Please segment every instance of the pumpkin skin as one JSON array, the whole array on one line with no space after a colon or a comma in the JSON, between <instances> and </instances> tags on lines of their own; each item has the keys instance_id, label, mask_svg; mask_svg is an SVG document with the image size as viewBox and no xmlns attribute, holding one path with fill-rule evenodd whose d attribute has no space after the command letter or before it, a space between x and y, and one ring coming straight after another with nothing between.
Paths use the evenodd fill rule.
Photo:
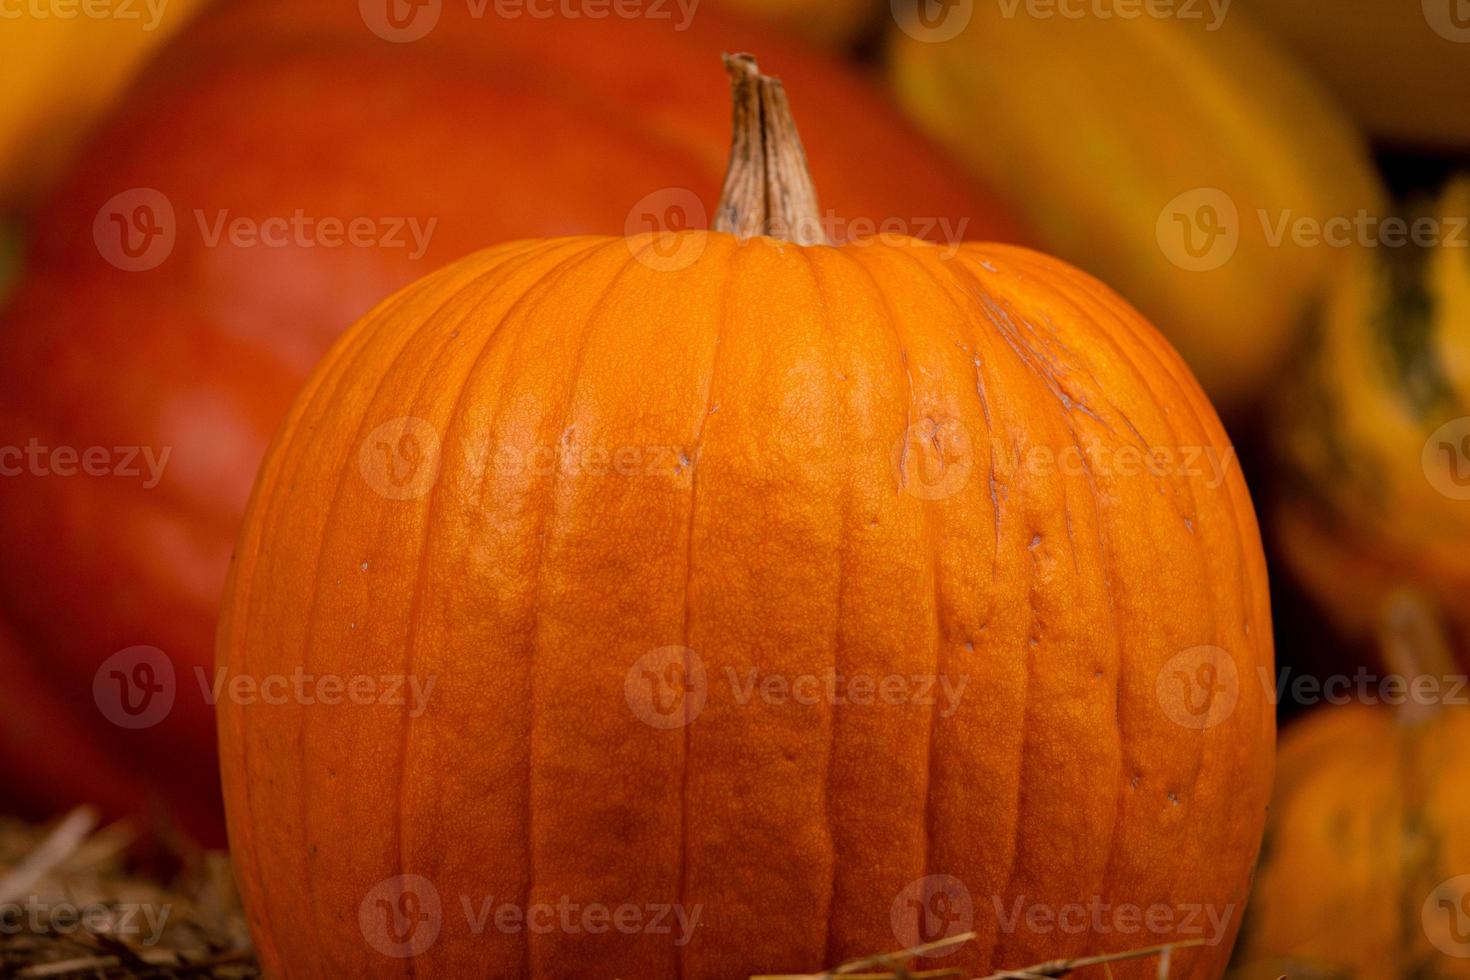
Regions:
<instances>
[{"instance_id":1,"label":"pumpkin skin","mask_svg":"<svg viewBox=\"0 0 1470 980\"><path fill-rule=\"evenodd\" d=\"M0 603L29 648L49 663L59 699L90 713L92 676L105 657L136 644L157 646L171 656L179 681L176 708L157 728L108 739L118 763L184 807L218 798L209 673L217 611L230 551L259 460L304 377L333 340L385 294L487 243L530 235L623 231L641 198L660 189L684 188L712 205L724 167L728 86L706 70L723 48L759 45L773 65L838 112L808 128L811 159L834 211L843 216L943 216L1005 239L1011 226L970 182L921 141L873 89L831 62L709 10L685 33L648 20L472 22L464 4L446 4L437 30L416 44L389 44L365 29L356 5L327 0L248 0L212 6L150 69L102 128L36 222L27 275L2 320L0 445L143 447L172 453L160 480L8 477L1 516ZM410 217L438 221L422 258L396 248L211 247L197 221L290 215L297 209L318 217ZM173 253L156 269L130 273L105 262L94 239L94 219L113 195L137 187L157 189L172 202L179 230ZM205 837L222 837L221 818L193 830ZM598 180L584 179L595 159Z\"/></svg>"},{"instance_id":2,"label":"pumpkin skin","mask_svg":"<svg viewBox=\"0 0 1470 980\"><path fill-rule=\"evenodd\" d=\"M1236 5L1273 31L1328 87L1373 138L1399 145L1441 150L1470 148L1470 118L1464 111L1464 93L1470 86L1470 59L1465 56L1464 43L1440 33L1428 20L1426 3L1385 4L1374 0L1344 0L1332 7L1332 29L1324 32L1318 11L1290 0L1242 0ZM1439 26L1454 36L1457 27L1443 23ZM1447 11L1453 8L1447 3L1437 6Z\"/></svg>"},{"instance_id":3,"label":"pumpkin skin","mask_svg":"<svg viewBox=\"0 0 1470 980\"><path fill-rule=\"evenodd\" d=\"M219 665L230 677L393 675L438 679L426 710L410 722L406 708L223 702L218 718L232 850L263 966L279 977L407 972L366 943L357 916L382 881L406 873L430 880L445 909L437 939L410 962L417 975L727 977L821 967L896 946L890 911L905 887L928 873L956 875L974 896L977 943L942 963L972 971L1170 939L1000 931L994 900L1202 903L1241 909L1265 813L1275 718L1261 685L1243 683L1229 717L1198 731L1171 722L1157 695L1159 674L1181 650L1208 643L1229 651L1243 679L1272 664L1266 573L1249 497L1236 467L1218 484L1176 469L1163 477L1085 466L1063 473L1035 463L1035 447L1197 446L1228 454L1226 435L1184 364L1154 330L1104 286L1060 263L1013 246L964 245L955 252L910 240L830 248L700 233L522 242L472 255L387 300L335 346L301 393L263 466L236 553L219 628ZM665 936L470 934L460 916L460 895L528 902L680 903L705 909L695 940L676 950ZM921 704L837 705L740 697L736 677L821 675L835 667L845 675L970 678L949 717ZM680 705L689 724L655 729L629 706L642 658L670 645L694 651L709 682ZM1225 942L1176 954L1173 977L1219 977L1231 946ZM1153 977L1153 963L1114 964L1116 977Z\"/></svg>"},{"instance_id":4,"label":"pumpkin skin","mask_svg":"<svg viewBox=\"0 0 1470 980\"><path fill-rule=\"evenodd\" d=\"M889 69L899 99L922 126L1016 202L1040 246L1102 278L1132 300L1174 343L1226 416L1248 408L1267 389L1341 257L1341 249L1270 244L1282 214L1323 219L1382 213L1384 195L1359 137L1318 88L1233 9L1217 32L1173 17L1006 17L1004 4L978 4L966 29L950 41L923 41L895 29ZM1221 242L1219 254L1200 253L1202 268L1193 268L1175 219L1187 218L1194 247ZM1233 255L1220 237L1205 237L1203 221L1210 215L1239 234ZM1233 224L1221 192L1238 213Z\"/></svg>"},{"instance_id":5,"label":"pumpkin skin","mask_svg":"<svg viewBox=\"0 0 1470 980\"><path fill-rule=\"evenodd\" d=\"M6 16L0 38L0 61L5 64L5 88L0 94L0 210L25 205L55 174L86 128L152 52L180 28L204 0L168 0L151 29L145 29L153 16L141 3L128 8L139 15L139 20L91 17L74 11L72 16L37 17L24 6L18 16Z\"/></svg>"},{"instance_id":6,"label":"pumpkin skin","mask_svg":"<svg viewBox=\"0 0 1470 980\"><path fill-rule=\"evenodd\" d=\"M887 4L870 0L718 0L718 5L774 24L828 47L840 48L852 43L887 10Z\"/></svg>"},{"instance_id":7,"label":"pumpkin skin","mask_svg":"<svg viewBox=\"0 0 1470 980\"><path fill-rule=\"evenodd\" d=\"M1295 374L1298 380L1277 399L1274 430L1282 483L1272 510L1282 553L1292 572L1347 637L1370 636L1386 595L1408 585L1437 604L1462 648L1470 649L1470 610L1463 599L1470 590L1470 512L1465 501L1442 491L1456 492L1447 457L1429 441L1445 425L1470 416L1470 259L1465 248L1446 244L1433 248L1380 248L1356 251L1325 303L1321 323ZM1448 235L1454 230L1448 219L1470 215L1470 179L1460 178L1418 217L1439 216Z\"/></svg>"}]
</instances>

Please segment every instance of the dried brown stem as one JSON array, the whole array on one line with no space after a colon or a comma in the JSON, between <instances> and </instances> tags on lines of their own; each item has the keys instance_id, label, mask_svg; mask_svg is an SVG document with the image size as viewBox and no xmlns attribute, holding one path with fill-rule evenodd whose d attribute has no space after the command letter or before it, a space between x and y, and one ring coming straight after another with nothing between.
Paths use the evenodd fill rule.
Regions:
<instances>
[{"instance_id":1,"label":"dried brown stem","mask_svg":"<svg viewBox=\"0 0 1470 980\"><path fill-rule=\"evenodd\" d=\"M820 211L806 156L783 86L778 79L762 74L754 58L749 54L724 55L724 62L731 81L733 108L733 133L729 167L713 225L715 231L733 234L742 240L763 235L800 245L830 244L822 226Z\"/></svg>"}]
</instances>

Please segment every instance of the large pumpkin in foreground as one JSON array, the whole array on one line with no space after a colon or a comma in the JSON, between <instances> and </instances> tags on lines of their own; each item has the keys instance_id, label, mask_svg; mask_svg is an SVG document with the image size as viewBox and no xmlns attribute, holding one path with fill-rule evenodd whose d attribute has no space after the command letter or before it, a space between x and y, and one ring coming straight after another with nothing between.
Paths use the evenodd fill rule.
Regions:
<instances>
[{"instance_id":1,"label":"large pumpkin in foreground","mask_svg":"<svg viewBox=\"0 0 1470 980\"><path fill-rule=\"evenodd\" d=\"M63 702L95 718L91 690L99 665L119 651L146 644L162 652L153 674L172 678L175 706L155 727L113 732L106 744L118 767L188 801L217 799L209 700L221 697L207 668L228 557L259 460L302 380L334 338L384 296L436 267L490 243L523 236L703 225L702 207L715 202L724 161L726 87L702 69L725 48L761 43L782 69L829 108L812 138L812 164L827 184L839 234L891 215L918 232L1008 234L994 207L916 137L862 81L801 48L751 39L752 29L703 9L686 32L663 20L473 19L466 4L445 4L433 30L415 42L393 43L390 25L363 19L375 6L324 0L233 0L212 8L153 66L95 139L38 221L26 279L0 324L0 446L38 446L41 461L5 478L0 520L0 602ZM82 473L54 450L103 451L102 475Z\"/></svg>"},{"instance_id":2,"label":"large pumpkin in foreground","mask_svg":"<svg viewBox=\"0 0 1470 980\"><path fill-rule=\"evenodd\" d=\"M741 61L735 161L715 232L523 241L471 255L386 300L333 349L297 400L257 482L221 616L218 667L244 691L278 676L315 679L302 697L225 699L220 708L221 756L233 852L263 965L278 976L596 976L718 978L800 970L973 928L979 940L941 963L967 970L1198 938L1208 945L1176 952L1175 980L1219 977L1240 917L1267 803L1275 720L1256 672L1272 669L1266 575L1250 500L1216 415L1177 355L1143 319L1102 285L1053 259L1001 244L941 248L906 238L823 246L778 91ZM1076 912L1098 906L1125 915L1124 928L1076 930ZM1114 966L1117 977L1154 976L1155 965ZM547 910L565 907L572 924L546 927ZM1038 930L1048 910L1068 925Z\"/></svg>"}]
</instances>

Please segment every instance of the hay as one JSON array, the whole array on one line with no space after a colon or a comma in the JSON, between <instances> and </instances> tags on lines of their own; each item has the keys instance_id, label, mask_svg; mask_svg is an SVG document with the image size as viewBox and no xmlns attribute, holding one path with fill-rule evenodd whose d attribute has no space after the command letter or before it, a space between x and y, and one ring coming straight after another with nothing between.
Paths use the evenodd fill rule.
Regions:
<instances>
[{"instance_id":1,"label":"hay","mask_svg":"<svg viewBox=\"0 0 1470 980\"><path fill-rule=\"evenodd\" d=\"M956 969L912 970L906 965L916 958L967 944L976 938L976 933L966 932L934 942L902 950L855 960L820 974L754 976L749 980L942 980L965 980L967 971ZM1118 953L1050 961L1013 970L1001 970L973 980L1042 980L1065 977L1086 967L1101 966L1106 970L1109 964L1136 959L1157 958L1159 962L1157 975L1160 980L1168 980L1173 950L1203 945L1203 940L1191 940L1142 948Z\"/></svg>"},{"instance_id":2,"label":"hay","mask_svg":"<svg viewBox=\"0 0 1470 980\"><path fill-rule=\"evenodd\" d=\"M259 977L227 854L198 850L177 839L165 851L166 863L176 866L172 875L146 874L138 867L139 836L124 822L98 829L94 812L81 807L51 825L40 827L0 817L0 980L116 980L214 977L241 980ZM863 958L819 974L754 977L750 980L934 980L964 976L956 969L911 970L909 964L917 957L974 940L971 932L915 948ZM995 973L979 980L1036 980L1064 977L1079 969L1132 959L1158 957L1160 980L1167 980L1172 951L1200 943L1195 941L1146 948L1118 954L1057 961Z\"/></svg>"},{"instance_id":3,"label":"hay","mask_svg":"<svg viewBox=\"0 0 1470 980\"><path fill-rule=\"evenodd\" d=\"M198 850L181 841L144 844L134 828L121 822L98 829L95 815L83 807L52 824L42 827L0 818L0 979L13 980L86 978L96 980L220 977L242 980L259 976L251 954L245 921L225 854Z\"/></svg>"}]
</instances>

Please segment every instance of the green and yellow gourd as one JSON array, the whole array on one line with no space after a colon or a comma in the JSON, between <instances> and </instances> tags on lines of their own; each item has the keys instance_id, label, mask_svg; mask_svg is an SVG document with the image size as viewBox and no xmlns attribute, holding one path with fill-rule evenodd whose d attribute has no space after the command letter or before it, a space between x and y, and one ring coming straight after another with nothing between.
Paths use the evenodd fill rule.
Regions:
<instances>
[{"instance_id":1,"label":"green and yellow gourd","mask_svg":"<svg viewBox=\"0 0 1470 980\"><path fill-rule=\"evenodd\" d=\"M1435 600L1462 642L1470 635L1470 328L1470 176L1452 182L1434 207L1414 218L1419 228L1440 238L1437 246L1359 248L1326 300L1318 330L1279 406L1275 430L1284 483L1274 514L1280 548L1295 575L1346 633L1365 636L1374 628L1385 594L1408 584Z\"/></svg>"}]
</instances>

